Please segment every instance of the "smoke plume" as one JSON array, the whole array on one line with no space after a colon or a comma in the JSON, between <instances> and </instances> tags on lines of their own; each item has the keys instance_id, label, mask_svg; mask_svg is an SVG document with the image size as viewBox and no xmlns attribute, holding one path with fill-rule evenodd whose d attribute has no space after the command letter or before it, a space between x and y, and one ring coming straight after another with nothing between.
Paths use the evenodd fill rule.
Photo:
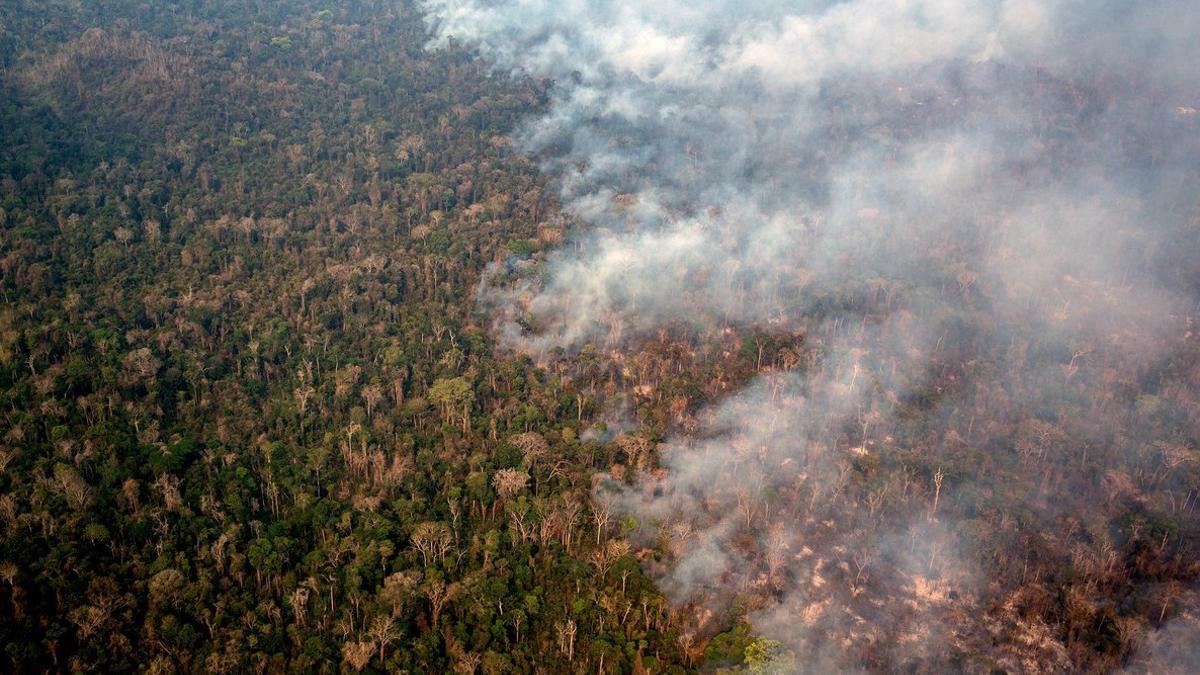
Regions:
<instances>
[{"instance_id":1,"label":"smoke plume","mask_svg":"<svg viewBox=\"0 0 1200 675\"><path fill-rule=\"evenodd\" d=\"M553 80L551 106L519 130L516 140L557 178L573 229L569 245L543 259L512 258L498 264L479 295L504 346L538 355L594 345L617 349L667 328L713 344L749 327L798 337L793 359L775 359L744 387L694 415L660 446L662 470L606 483L595 495L638 517L647 545L666 540L675 556L650 570L673 600L719 612L732 595L766 587L772 600L750 613L756 627L806 656L809 669L852 668L871 649L876 663L901 664L987 650L997 662L1019 670L1032 653L1044 664L1067 663L1062 645L1007 607L984 615L973 610L987 587L974 557L960 550L972 524L941 515L940 507L1005 492L1044 514L1075 515L1075 503L1052 497L1074 478L1059 476L1026 485L1003 481L1037 474L1037 457L1056 451L1121 464L1095 448L1131 445L1127 434L1102 428L1108 419L1127 419L1147 443L1171 439L1130 399L1083 406L1071 391L1114 391L1177 357L1195 311L1197 232L1200 69L1200 5L1183 0L1138 2L1062 0L708 0L644 2L625 0L422 0L436 43L463 42L503 71ZM985 466L955 463L965 448L1000 446L1000 418L1022 429L1007 447L1026 464L992 475ZM880 461L895 469L877 484L849 485ZM1093 494L1111 488L1089 473L1073 487Z\"/></svg>"}]
</instances>

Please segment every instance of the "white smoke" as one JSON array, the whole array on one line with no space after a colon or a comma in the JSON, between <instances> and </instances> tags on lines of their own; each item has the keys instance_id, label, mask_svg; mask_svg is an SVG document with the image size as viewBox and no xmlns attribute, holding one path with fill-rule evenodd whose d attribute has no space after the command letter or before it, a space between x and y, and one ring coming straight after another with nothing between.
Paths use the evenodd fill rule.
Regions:
<instances>
[{"instance_id":1,"label":"white smoke","mask_svg":"<svg viewBox=\"0 0 1200 675\"><path fill-rule=\"evenodd\" d=\"M701 416L698 433L670 437L663 451L665 474L616 491L625 509L688 544L658 579L678 603L716 595L729 583L754 584L748 561L767 556L733 541L748 530L771 546L751 503L767 490L805 496L812 520L833 508L849 465L885 450L895 403L926 386L947 328L969 312L988 314L977 342L1020 355L1022 333L1052 334L1071 348L1062 358L1067 380L1096 351L1150 363L1165 355L1164 337L1179 332L1194 290L1162 268L1165 252L1190 227L1197 179L1200 4L1178 0L1139 2L1064 0L710 0L647 2L627 0L422 0L436 43L463 42L505 71L553 79L551 107L521 130L518 141L560 179L565 207L581 225L571 244L543 261L507 260L479 293L505 346L535 353L599 342L617 346L667 326L757 325L820 337L818 368L768 373ZM919 557L927 574L941 555L946 576L966 585L975 573L957 558L935 517L905 528L867 528L823 536L816 520L774 529L773 542L789 550L788 574L818 577L834 551L873 546L901 570ZM871 318L839 300L864 288L903 298ZM1025 385L1010 388L1028 410L1039 404L1038 385L1015 355L1003 365ZM778 614L812 606L811 589L792 593L761 624L782 627ZM862 427L856 448L837 447L846 425ZM811 538L814 559L795 557ZM951 416L946 402L929 414Z\"/></svg>"}]
</instances>

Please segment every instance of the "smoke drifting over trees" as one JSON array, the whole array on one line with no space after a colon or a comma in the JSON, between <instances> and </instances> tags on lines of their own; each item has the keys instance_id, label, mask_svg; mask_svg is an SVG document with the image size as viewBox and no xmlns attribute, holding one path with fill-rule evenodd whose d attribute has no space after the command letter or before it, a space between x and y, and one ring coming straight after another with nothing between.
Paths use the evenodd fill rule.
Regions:
<instances>
[{"instance_id":1,"label":"smoke drifting over trees","mask_svg":"<svg viewBox=\"0 0 1200 675\"><path fill-rule=\"evenodd\" d=\"M660 447L661 471L646 467L599 485L594 496L637 518L642 545L663 553L643 560L675 602L700 608L693 630L711 636L735 596L758 631L777 639L812 669L955 663L966 669L1148 668L1192 639L1193 600L1166 582L1194 586L1196 458L1198 367L1195 330L1200 177L1199 7L1192 2L856 0L841 2L485 2L425 0L436 44L464 43L501 69L553 81L550 109L524 125L517 141L561 181L563 203L576 228L567 245L546 259L508 258L478 293L506 346L541 356L595 346L618 351L665 334L678 336L705 359L750 344L748 333L791 337L787 353L758 344L756 377L702 409L682 411Z\"/></svg>"}]
</instances>

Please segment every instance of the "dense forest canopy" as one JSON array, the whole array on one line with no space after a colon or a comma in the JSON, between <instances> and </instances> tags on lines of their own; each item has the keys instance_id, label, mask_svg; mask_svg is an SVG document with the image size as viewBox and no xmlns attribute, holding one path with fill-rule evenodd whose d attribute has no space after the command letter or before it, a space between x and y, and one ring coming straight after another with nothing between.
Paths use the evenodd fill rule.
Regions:
<instances>
[{"instance_id":1,"label":"dense forest canopy","mask_svg":"<svg viewBox=\"0 0 1200 675\"><path fill-rule=\"evenodd\" d=\"M618 522L596 521L586 502L591 471L611 464L616 447L581 439L581 419L594 413L595 400L520 356L498 356L473 317L472 288L484 264L513 250L537 251L553 240L538 226L556 202L532 162L511 151L507 135L521 115L544 105L544 85L495 76L459 51L427 52L425 26L411 7L391 2L28 2L0 5L0 135L0 408L0 570L0 670L317 671L526 672L588 662L612 671L683 662L670 608L624 551Z\"/></svg>"},{"instance_id":2,"label":"dense forest canopy","mask_svg":"<svg viewBox=\"0 0 1200 675\"><path fill-rule=\"evenodd\" d=\"M847 2L539 2L6 0L0 12L0 671L609 673L752 672L1196 672L1200 634L1200 334L1200 81L1186 59L1198 12L1177 0L1156 0L1127 11L1106 0L1082 14L1059 2Z\"/></svg>"}]
</instances>

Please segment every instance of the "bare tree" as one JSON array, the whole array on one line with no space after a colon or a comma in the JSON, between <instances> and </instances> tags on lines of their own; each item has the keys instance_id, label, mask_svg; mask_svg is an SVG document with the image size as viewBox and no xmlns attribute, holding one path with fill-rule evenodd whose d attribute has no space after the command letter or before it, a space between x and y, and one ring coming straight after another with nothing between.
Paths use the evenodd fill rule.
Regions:
<instances>
[{"instance_id":1,"label":"bare tree","mask_svg":"<svg viewBox=\"0 0 1200 675\"><path fill-rule=\"evenodd\" d=\"M479 654L473 652L461 651L454 661L452 667L455 673L459 675L474 675L481 662L482 658Z\"/></svg>"},{"instance_id":2,"label":"bare tree","mask_svg":"<svg viewBox=\"0 0 1200 675\"><path fill-rule=\"evenodd\" d=\"M789 546L786 533L781 525L775 524L770 529L767 539L765 557L768 569L768 575L771 582L776 585L780 579L780 573L787 562Z\"/></svg>"},{"instance_id":3,"label":"bare tree","mask_svg":"<svg viewBox=\"0 0 1200 675\"><path fill-rule=\"evenodd\" d=\"M600 547L602 533L612 519L614 512L614 507L611 498L607 497L598 497L593 499L591 504L592 518L596 528L596 545Z\"/></svg>"},{"instance_id":4,"label":"bare tree","mask_svg":"<svg viewBox=\"0 0 1200 675\"><path fill-rule=\"evenodd\" d=\"M392 617L397 617L403 614L408 603L413 599L416 588L420 581L420 572L397 572L387 577L384 581L383 589L380 595L380 599L391 608Z\"/></svg>"},{"instance_id":5,"label":"bare tree","mask_svg":"<svg viewBox=\"0 0 1200 675\"><path fill-rule=\"evenodd\" d=\"M640 471L645 470L649 465L653 454L654 444L650 441L642 437L627 435L621 435L616 440L617 445L626 453L629 462Z\"/></svg>"},{"instance_id":6,"label":"bare tree","mask_svg":"<svg viewBox=\"0 0 1200 675\"><path fill-rule=\"evenodd\" d=\"M929 519L931 521L935 518L940 498L940 493L945 476L943 471L940 467L936 471L933 477L935 488L935 492Z\"/></svg>"},{"instance_id":7,"label":"bare tree","mask_svg":"<svg viewBox=\"0 0 1200 675\"><path fill-rule=\"evenodd\" d=\"M355 672L360 672L370 661L374 653L375 646L372 642L360 641L348 641L343 645L342 654L344 659Z\"/></svg>"},{"instance_id":8,"label":"bare tree","mask_svg":"<svg viewBox=\"0 0 1200 675\"><path fill-rule=\"evenodd\" d=\"M418 525L411 535L412 544L421 552L425 567L429 566L430 560L435 557L439 560L444 560L445 555L453 546L453 537L449 527L445 523L435 522L425 522Z\"/></svg>"},{"instance_id":9,"label":"bare tree","mask_svg":"<svg viewBox=\"0 0 1200 675\"><path fill-rule=\"evenodd\" d=\"M429 579L423 587L423 592L430 602L432 624L436 627L441 613L447 604L456 597L460 589L459 584L455 583L448 585L439 579Z\"/></svg>"},{"instance_id":10,"label":"bare tree","mask_svg":"<svg viewBox=\"0 0 1200 675\"><path fill-rule=\"evenodd\" d=\"M53 469L54 483L72 506L77 509L82 509L91 501L91 488L72 466L62 463L56 463Z\"/></svg>"},{"instance_id":11,"label":"bare tree","mask_svg":"<svg viewBox=\"0 0 1200 675\"><path fill-rule=\"evenodd\" d=\"M390 616L381 615L375 617L372 622L368 631L368 635L377 643L379 651L379 660L382 662L385 656L386 647L399 638L401 634L396 628L394 622Z\"/></svg>"},{"instance_id":12,"label":"bare tree","mask_svg":"<svg viewBox=\"0 0 1200 675\"><path fill-rule=\"evenodd\" d=\"M299 586L287 597L287 602L291 607L297 623L300 627L304 627L307 613L307 604L310 592L309 588L305 586Z\"/></svg>"},{"instance_id":13,"label":"bare tree","mask_svg":"<svg viewBox=\"0 0 1200 675\"><path fill-rule=\"evenodd\" d=\"M384 399L384 394L382 388L377 384L374 383L362 388L361 393L366 409L368 419L372 418L374 408Z\"/></svg>"},{"instance_id":14,"label":"bare tree","mask_svg":"<svg viewBox=\"0 0 1200 675\"><path fill-rule=\"evenodd\" d=\"M531 431L514 436L510 440L517 448L521 450L525 466L532 470L539 460L543 459L549 453L549 446L546 440L540 433Z\"/></svg>"},{"instance_id":15,"label":"bare tree","mask_svg":"<svg viewBox=\"0 0 1200 675\"><path fill-rule=\"evenodd\" d=\"M561 528L562 544L565 550L570 551L572 542L574 538L577 521L582 510L582 505L578 502L569 498L564 500L561 508L558 512Z\"/></svg>"},{"instance_id":16,"label":"bare tree","mask_svg":"<svg viewBox=\"0 0 1200 675\"><path fill-rule=\"evenodd\" d=\"M576 622L572 619L567 619L556 623L556 631L560 652L567 657L569 662L573 663L574 651L574 646L577 630Z\"/></svg>"},{"instance_id":17,"label":"bare tree","mask_svg":"<svg viewBox=\"0 0 1200 675\"><path fill-rule=\"evenodd\" d=\"M493 478L493 484L497 491L503 499L508 499L525 488L529 480L529 474L524 471L509 468L497 471Z\"/></svg>"},{"instance_id":18,"label":"bare tree","mask_svg":"<svg viewBox=\"0 0 1200 675\"><path fill-rule=\"evenodd\" d=\"M316 391L310 386L304 385L294 389L293 394L295 403L301 419L305 416L309 402Z\"/></svg>"},{"instance_id":19,"label":"bare tree","mask_svg":"<svg viewBox=\"0 0 1200 675\"><path fill-rule=\"evenodd\" d=\"M627 541L621 540L610 540L603 548L599 548L592 552L589 562L595 566L602 576L606 576L608 572L616 562L630 551L630 545Z\"/></svg>"},{"instance_id":20,"label":"bare tree","mask_svg":"<svg viewBox=\"0 0 1200 675\"><path fill-rule=\"evenodd\" d=\"M751 486L740 485L737 489L737 506L739 511L745 519L747 529L751 526L753 520L758 512L759 505L757 492Z\"/></svg>"}]
</instances>

